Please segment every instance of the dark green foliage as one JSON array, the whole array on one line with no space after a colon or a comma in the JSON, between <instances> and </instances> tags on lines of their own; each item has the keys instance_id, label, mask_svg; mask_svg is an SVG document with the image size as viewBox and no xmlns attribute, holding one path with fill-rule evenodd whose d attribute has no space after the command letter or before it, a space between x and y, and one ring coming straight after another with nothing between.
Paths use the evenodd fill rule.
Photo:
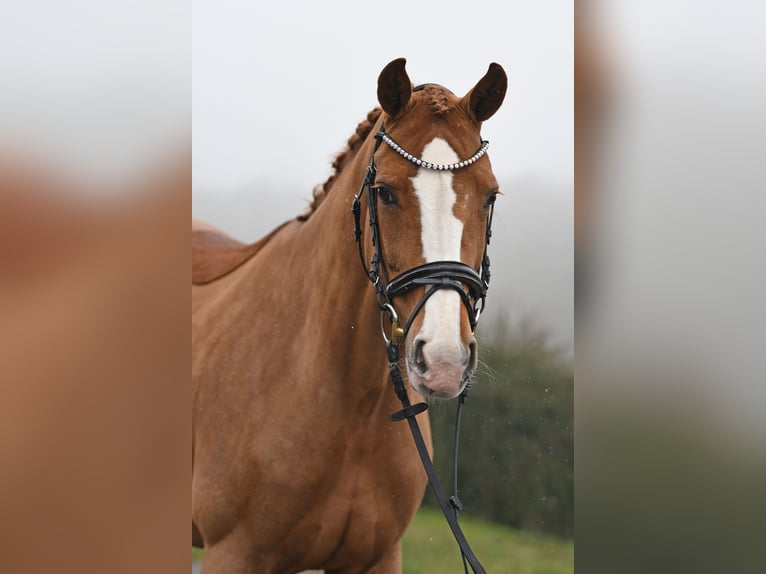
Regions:
<instances>
[{"instance_id":1,"label":"dark green foliage","mask_svg":"<svg viewBox=\"0 0 766 574\"><path fill-rule=\"evenodd\" d=\"M459 461L460 496L468 516L482 518L520 528L570 537L573 532L573 372L557 353L547 348L542 335L509 336L498 333L492 338L483 337L482 363L469 393L463 415ZM456 404L457 400L432 404L430 409L435 449L435 462L447 494L452 494L452 450ZM425 501L426 505L437 506L429 490Z\"/></svg>"}]
</instances>

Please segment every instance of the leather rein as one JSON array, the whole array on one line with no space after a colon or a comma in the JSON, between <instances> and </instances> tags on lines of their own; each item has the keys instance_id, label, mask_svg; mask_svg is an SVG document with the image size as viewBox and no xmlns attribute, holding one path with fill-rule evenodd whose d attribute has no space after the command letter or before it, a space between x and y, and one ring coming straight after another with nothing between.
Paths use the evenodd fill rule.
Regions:
<instances>
[{"instance_id":1,"label":"leather rein","mask_svg":"<svg viewBox=\"0 0 766 574\"><path fill-rule=\"evenodd\" d=\"M465 571L468 563L475 574L486 574L484 569L474 554L458 523L458 514L463 506L457 495L457 463L458 441L462 409L467 397L467 385L458 398L453 463L454 495L448 498L438 478L415 416L427 410L428 405L423 402L411 405L400 366L400 350L414 319L423 308L428 299L441 289L456 291L467 311L472 331L476 328L481 313L484 309L490 276L487 248L490 242L494 204L489 206L484 250L480 270L459 261L439 261L426 263L403 272L389 282L381 249L377 207L379 190L375 187L376 170L375 153L383 141L406 159L425 169L452 171L470 165L486 152L488 142L482 140L480 149L470 159L448 165L436 165L425 162L404 150L385 131L382 123L380 129L374 136L376 141L369 166L359 191L354 197L352 205L355 227L355 239L358 246L362 267L375 288L378 305L381 311L381 330L386 346L390 379L403 408L389 416L391 421L407 421L432 490L460 548ZM393 304L395 298L421 286L425 286L425 292L414 308L409 318L402 322ZM366 191L371 237L374 250L369 266L365 260L361 238L361 198ZM386 334L384 322L386 317L391 325L390 336Z\"/></svg>"}]
</instances>

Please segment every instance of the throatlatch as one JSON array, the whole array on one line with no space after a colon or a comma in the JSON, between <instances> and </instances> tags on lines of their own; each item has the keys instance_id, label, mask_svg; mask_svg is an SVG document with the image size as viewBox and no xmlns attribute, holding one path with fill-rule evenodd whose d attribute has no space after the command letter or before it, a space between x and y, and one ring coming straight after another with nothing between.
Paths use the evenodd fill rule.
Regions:
<instances>
[{"instance_id":1,"label":"throatlatch","mask_svg":"<svg viewBox=\"0 0 766 574\"><path fill-rule=\"evenodd\" d=\"M470 158L450 165L439 165L426 162L405 151L386 132L382 123L381 128L374 136L376 140L372 156L363 182L352 204L355 227L354 232L363 269L374 286L381 313L381 328L386 347L390 377L396 394L403 408L389 416L392 421L407 420L432 490L460 548L466 573L468 562L475 574L486 574L484 569L474 554L456 519L463 505L457 495L457 465L458 437L462 409L467 396L467 387L459 396L456 423L453 469L454 495L448 499L439 481L415 416L427 410L428 405L423 402L411 405L402 375L399 351L416 316L423 308L428 299L441 289L456 291L468 313L471 329L475 330L481 313L484 309L490 276L490 263L487 251L490 242L494 203L489 208L482 264L479 270L459 261L439 261L427 263L406 271L389 281L380 245L380 233L378 224L375 153L384 141L406 159L422 168L442 171L460 169L472 164L486 153L488 142L482 141L479 150ZM393 303L395 298L421 286L425 287L425 293L414 307L410 316L402 323ZM366 191L371 237L374 251L368 268L365 259L361 239L361 198ZM384 318L391 324L390 336L386 334Z\"/></svg>"}]
</instances>

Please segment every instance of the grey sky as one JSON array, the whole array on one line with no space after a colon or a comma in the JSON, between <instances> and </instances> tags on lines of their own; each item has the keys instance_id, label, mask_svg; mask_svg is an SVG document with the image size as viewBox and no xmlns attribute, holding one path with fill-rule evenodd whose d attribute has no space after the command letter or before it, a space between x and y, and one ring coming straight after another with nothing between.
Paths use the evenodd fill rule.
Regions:
<instances>
[{"instance_id":1,"label":"grey sky","mask_svg":"<svg viewBox=\"0 0 766 574\"><path fill-rule=\"evenodd\" d=\"M532 175L561 182L571 180L573 169L573 49L572 2L485 2L404 2L395 0L380 4L338 0L326 2L215 2L195 0L193 23L193 116L195 193L236 191L256 179L296 184L297 192L304 194L329 173L329 159L341 148L356 125L375 104L376 76L387 62L402 55L408 59L408 73L415 83L435 81L462 95L476 83L492 60L502 64L511 78L505 106L485 125L484 136L491 141L490 154L499 179Z\"/></svg>"}]
</instances>

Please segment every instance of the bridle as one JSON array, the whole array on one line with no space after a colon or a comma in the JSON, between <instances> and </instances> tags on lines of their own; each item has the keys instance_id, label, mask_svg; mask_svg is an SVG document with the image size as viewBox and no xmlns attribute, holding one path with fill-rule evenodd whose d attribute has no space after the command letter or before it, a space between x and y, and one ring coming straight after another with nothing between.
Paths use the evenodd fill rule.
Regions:
<instances>
[{"instance_id":1,"label":"bridle","mask_svg":"<svg viewBox=\"0 0 766 574\"><path fill-rule=\"evenodd\" d=\"M439 261L426 263L403 272L390 281L381 249L377 206L379 193L375 185L376 173L375 154L383 141L405 159L425 169L441 171L452 171L470 166L485 154L489 143L483 139L477 152L468 159L451 164L441 165L426 162L408 152L393 140L382 123L380 129L374 136L376 141L363 182L352 203L355 240L358 246L362 267L375 288L378 305L381 311L381 330L386 346L391 381L403 408L389 416L392 421L407 420L432 490L460 547L466 574L468 562L475 574L484 574L485 570L475 556L456 519L463 505L457 495L457 461L458 439L462 409L467 397L467 387L460 393L457 412L453 464L454 495L448 499L438 479L415 416L428 408L426 403L410 404L399 363L399 350L409 331L415 318L432 296L440 290L447 289L457 292L463 305L467 311L472 331L474 331L485 305L490 276L490 263L487 251L490 242L494 203L489 206L483 256L480 270L459 261ZM361 200L366 191L371 237L374 250L369 267L366 263L361 239ZM394 306L395 299L421 286L426 290L403 324ZM384 317L391 323L390 337L385 332Z\"/></svg>"},{"instance_id":2,"label":"bridle","mask_svg":"<svg viewBox=\"0 0 766 574\"><path fill-rule=\"evenodd\" d=\"M453 171L471 165L486 153L489 142L482 140L479 150L467 160L446 165L442 165L426 162L408 153L386 133L385 127L382 123L380 129L375 135L375 146L362 184L352 203L355 227L355 238L359 251L362 267L375 288L379 307L392 325L391 336L387 337L383 329L384 340L397 344L405 338L414 319L431 296L441 289L449 289L457 292L467 312L472 331L476 328L481 313L484 309L490 277L490 262L487 249L491 239L491 228L494 209L494 204L490 205L488 214L484 249L480 270L459 261L438 261L426 263L403 272L393 279L389 280L381 249L377 207L378 191L375 185L376 172L375 155L381 143L385 142L404 158L425 169L441 171ZM425 293L415 306L409 318L402 325L392 300L420 286L427 286ZM361 238L361 199L366 190L367 195L371 240L375 251L368 266L365 260Z\"/></svg>"}]
</instances>

